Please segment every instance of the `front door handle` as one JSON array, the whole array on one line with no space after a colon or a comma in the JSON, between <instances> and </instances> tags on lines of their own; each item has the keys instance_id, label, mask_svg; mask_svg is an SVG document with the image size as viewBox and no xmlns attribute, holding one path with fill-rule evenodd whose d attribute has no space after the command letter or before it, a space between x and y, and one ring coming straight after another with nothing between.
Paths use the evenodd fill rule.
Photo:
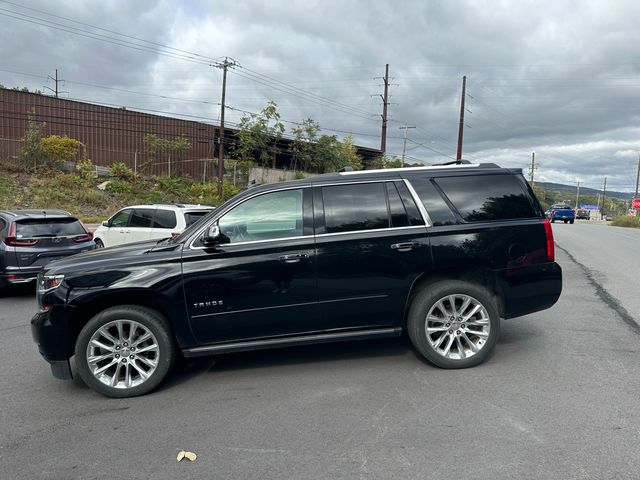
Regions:
<instances>
[{"instance_id":1,"label":"front door handle","mask_svg":"<svg viewBox=\"0 0 640 480\"><path fill-rule=\"evenodd\" d=\"M408 242L392 244L390 249L396 250L400 252L404 252L411 251L412 249L420 247L422 244L419 242L413 241L415 242Z\"/></svg>"},{"instance_id":2,"label":"front door handle","mask_svg":"<svg viewBox=\"0 0 640 480\"><path fill-rule=\"evenodd\" d=\"M282 262L290 264L295 263L299 263L301 260L309 258L307 254L291 254L287 255L283 255L278 258Z\"/></svg>"}]
</instances>

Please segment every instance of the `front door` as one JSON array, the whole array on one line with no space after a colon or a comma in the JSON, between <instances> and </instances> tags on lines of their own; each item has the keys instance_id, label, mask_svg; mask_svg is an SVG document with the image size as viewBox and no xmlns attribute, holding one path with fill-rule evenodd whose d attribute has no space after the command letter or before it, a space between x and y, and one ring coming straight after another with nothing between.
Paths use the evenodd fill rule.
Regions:
<instances>
[{"instance_id":1,"label":"front door","mask_svg":"<svg viewBox=\"0 0 640 480\"><path fill-rule=\"evenodd\" d=\"M200 237L183 252L183 270L185 298L193 332L201 345L239 340L260 339L318 331L318 320L315 265L316 259L312 225L311 198L309 189L297 188L259 194L241 202L216 220L225 241L215 248L205 248Z\"/></svg>"}]
</instances>

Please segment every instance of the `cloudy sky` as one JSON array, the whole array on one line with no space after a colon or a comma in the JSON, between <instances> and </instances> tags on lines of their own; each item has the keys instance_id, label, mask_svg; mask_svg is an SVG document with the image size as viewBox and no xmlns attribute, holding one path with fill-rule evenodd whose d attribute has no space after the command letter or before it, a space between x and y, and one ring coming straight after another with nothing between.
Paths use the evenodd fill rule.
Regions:
<instances>
[{"instance_id":1,"label":"cloudy sky","mask_svg":"<svg viewBox=\"0 0 640 480\"><path fill-rule=\"evenodd\" d=\"M634 191L640 147L640 2L636 0L586 1L542 0L430 1L208 0L158 1L0 0L0 83L8 87L52 88L55 68L65 83L59 87L68 98L157 112L216 123L220 114L221 70L210 65L228 56L239 64L228 74L226 121L233 126L246 112L259 112L270 99L276 102L288 132L307 116L320 123L324 133L341 137L352 132L356 144L379 149L384 68L389 63L390 95L387 153L400 156L403 146L401 126L410 125L406 153L410 162L439 163L455 158L463 75L467 81L463 158L522 168L528 176L532 152L536 153L536 179L601 188L606 176L608 190Z\"/></svg>"}]
</instances>

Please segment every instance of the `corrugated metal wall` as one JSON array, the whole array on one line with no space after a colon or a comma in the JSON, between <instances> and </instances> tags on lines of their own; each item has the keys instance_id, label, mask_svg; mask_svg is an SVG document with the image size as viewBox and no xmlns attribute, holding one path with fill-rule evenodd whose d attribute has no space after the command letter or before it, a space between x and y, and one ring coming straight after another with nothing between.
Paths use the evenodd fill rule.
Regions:
<instances>
[{"instance_id":1,"label":"corrugated metal wall","mask_svg":"<svg viewBox=\"0 0 640 480\"><path fill-rule=\"evenodd\" d=\"M43 135L66 135L82 142L87 147L87 156L98 166L109 166L115 162L123 162L142 173L161 176L169 174L169 162L172 176L179 172L201 179L206 170L206 179L211 178L213 163L211 159L217 156L217 149L213 152L214 133L217 139L219 127L203 123L109 107L9 89L0 89L0 159L16 158L26 131L30 111L34 113L34 119L43 125ZM191 149L182 153L152 158L147 151L144 140L149 133L167 139L185 137L191 144ZM288 146L290 141L283 138L281 150L275 163L278 168L291 168L291 154ZM365 165L381 154L379 150L357 146L357 153L363 158ZM225 144L231 144L234 130L225 128Z\"/></svg>"},{"instance_id":2,"label":"corrugated metal wall","mask_svg":"<svg viewBox=\"0 0 640 480\"><path fill-rule=\"evenodd\" d=\"M0 158L15 158L21 146L20 139L24 137L30 112L34 112L34 120L44 125L43 135L66 135L85 144L88 156L96 165L107 166L119 161L150 174L167 175L170 161L172 174L179 172L201 178L207 161L207 177L211 173L212 144L215 127L208 124L114 108L6 89L0 89ZM185 137L191 144L191 150L172 154L170 158L167 154L152 158L146 151L144 139L149 133L167 139Z\"/></svg>"}]
</instances>

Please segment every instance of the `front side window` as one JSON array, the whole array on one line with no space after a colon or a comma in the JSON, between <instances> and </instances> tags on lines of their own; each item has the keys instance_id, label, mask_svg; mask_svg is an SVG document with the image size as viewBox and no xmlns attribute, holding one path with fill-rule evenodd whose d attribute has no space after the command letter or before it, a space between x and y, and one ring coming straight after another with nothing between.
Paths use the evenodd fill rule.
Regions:
<instances>
[{"instance_id":1,"label":"front side window","mask_svg":"<svg viewBox=\"0 0 640 480\"><path fill-rule=\"evenodd\" d=\"M384 183L364 183L360 184L342 185L322 187L322 193L324 208L326 233L333 233L388 228L390 224Z\"/></svg>"},{"instance_id":2,"label":"front side window","mask_svg":"<svg viewBox=\"0 0 640 480\"><path fill-rule=\"evenodd\" d=\"M303 236L303 191L299 189L273 192L254 197L238 205L219 219L218 223L222 234L228 239L228 243L234 243Z\"/></svg>"},{"instance_id":3,"label":"front side window","mask_svg":"<svg viewBox=\"0 0 640 480\"><path fill-rule=\"evenodd\" d=\"M125 209L115 214L112 218L109 225L111 227L117 228L126 227L128 224L129 218L131 214L131 209Z\"/></svg>"}]
</instances>

